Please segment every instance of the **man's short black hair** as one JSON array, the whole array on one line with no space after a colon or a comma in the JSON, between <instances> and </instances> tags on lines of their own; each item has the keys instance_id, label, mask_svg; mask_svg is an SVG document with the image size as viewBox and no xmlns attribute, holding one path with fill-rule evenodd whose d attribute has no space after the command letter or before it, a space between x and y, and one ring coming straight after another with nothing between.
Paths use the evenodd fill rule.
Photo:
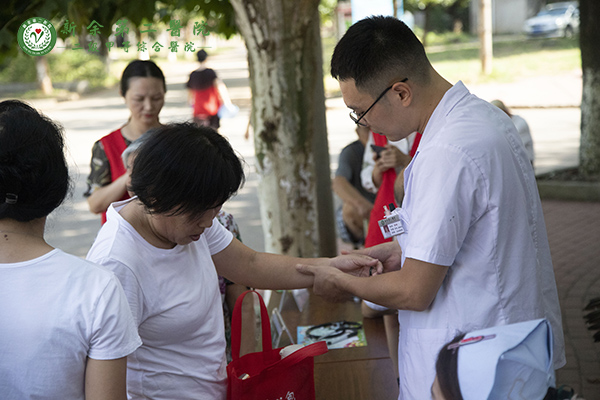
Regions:
<instances>
[{"instance_id":1,"label":"man's short black hair","mask_svg":"<svg viewBox=\"0 0 600 400\"><path fill-rule=\"evenodd\" d=\"M137 152L132 171L130 189L146 207L149 212L158 214L199 216L207 210L220 206L240 188L244 181L244 175L242 163L227 140L211 128L198 126L190 123L177 123L163 126L145 135L150 135Z\"/></svg>"},{"instance_id":2,"label":"man's short black hair","mask_svg":"<svg viewBox=\"0 0 600 400\"><path fill-rule=\"evenodd\" d=\"M423 45L411 30L401 21L393 17L385 16L373 16L359 21L351 26L336 46L331 61L331 73L334 78L341 81L353 79L358 89L373 93L379 93L388 85L405 78L423 84L428 82L430 64L425 53Z\"/></svg>"},{"instance_id":3,"label":"man's short black hair","mask_svg":"<svg viewBox=\"0 0 600 400\"><path fill-rule=\"evenodd\" d=\"M60 205L68 193L70 186L67 163L64 154L64 140L62 127L23 102L14 100L0 102L0 219L8 218L23 222L45 217Z\"/></svg>"}]
</instances>

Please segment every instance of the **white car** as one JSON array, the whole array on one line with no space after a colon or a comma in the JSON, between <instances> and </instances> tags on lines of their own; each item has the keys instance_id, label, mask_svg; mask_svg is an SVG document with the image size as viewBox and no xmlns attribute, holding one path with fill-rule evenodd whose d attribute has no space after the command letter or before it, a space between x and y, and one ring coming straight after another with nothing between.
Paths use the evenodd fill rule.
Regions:
<instances>
[{"instance_id":1,"label":"white car","mask_svg":"<svg viewBox=\"0 0 600 400\"><path fill-rule=\"evenodd\" d=\"M525 21L524 32L530 37L571 37L579 31L579 13L578 2L574 1L562 2L548 4L535 16Z\"/></svg>"}]
</instances>

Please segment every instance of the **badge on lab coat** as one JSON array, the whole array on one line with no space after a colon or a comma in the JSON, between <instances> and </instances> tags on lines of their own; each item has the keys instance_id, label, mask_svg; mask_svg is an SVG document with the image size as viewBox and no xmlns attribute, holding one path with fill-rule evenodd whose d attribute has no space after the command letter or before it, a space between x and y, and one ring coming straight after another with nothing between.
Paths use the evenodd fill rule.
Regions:
<instances>
[{"instance_id":1,"label":"badge on lab coat","mask_svg":"<svg viewBox=\"0 0 600 400\"><path fill-rule=\"evenodd\" d=\"M377 222L381 230L382 234L385 239L391 238L391 237L400 235L405 232L404 227L403 229L402 223L398 214L395 213Z\"/></svg>"}]
</instances>

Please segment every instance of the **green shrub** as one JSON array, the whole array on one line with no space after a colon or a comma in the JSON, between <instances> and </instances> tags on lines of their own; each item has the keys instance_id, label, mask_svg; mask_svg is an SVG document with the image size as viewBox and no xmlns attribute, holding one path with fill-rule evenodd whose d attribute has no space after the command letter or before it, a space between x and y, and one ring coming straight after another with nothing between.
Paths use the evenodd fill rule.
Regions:
<instances>
[{"instance_id":1,"label":"green shrub","mask_svg":"<svg viewBox=\"0 0 600 400\"><path fill-rule=\"evenodd\" d=\"M105 66L100 57L83 51L67 50L59 54L50 54L46 56L48 61L49 69L49 73L53 83L85 80L89 81L91 87L98 87L105 86L108 76ZM18 56L7 60L0 68L0 83L29 82L36 82L36 61L34 57L19 52Z\"/></svg>"},{"instance_id":2,"label":"green shrub","mask_svg":"<svg viewBox=\"0 0 600 400\"><path fill-rule=\"evenodd\" d=\"M6 60L3 65L0 66L0 83L32 82L36 82L36 72L35 59L31 56L29 56L20 51L17 56Z\"/></svg>"},{"instance_id":3,"label":"green shrub","mask_svg":"<svg viewBox=\"0 0 600 400\"><path fill-rule=\"evenodd\" d=\"M67 82L83 80L89 81L91 87L97 87L104 86L107 76L107 72L104 64L99 56L90 54L81 50L67 50L60 54L49 54L48 59L50 74L53 82Z\"/></svg>"}]
</instances>

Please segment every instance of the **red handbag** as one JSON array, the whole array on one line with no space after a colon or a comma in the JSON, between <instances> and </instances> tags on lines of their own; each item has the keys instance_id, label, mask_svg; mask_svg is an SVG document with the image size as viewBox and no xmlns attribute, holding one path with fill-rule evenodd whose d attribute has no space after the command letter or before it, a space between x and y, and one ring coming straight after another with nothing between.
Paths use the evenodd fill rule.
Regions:
<instances>
[{"instance_id":1,"label":"red handbag","mask_svg":"<svg viewBox=\"0 0 600 400\"><path fill-rule=\"evenodd\" d=\"M257 292L249 290L240 295L237 300L233 311L231 331L232 360L227 367L228 383L227 400L315 400L314 375L314 357L327 352L326 342L321 341L305 346L282 359L279 353L282 348L272 349L270 322L265 304L261 296ZM239 356L241 343L241 310L243 298L250 292L256 293L259 300L261 311L262 341L262 351Z\"/></svg>"}]
</instances>

